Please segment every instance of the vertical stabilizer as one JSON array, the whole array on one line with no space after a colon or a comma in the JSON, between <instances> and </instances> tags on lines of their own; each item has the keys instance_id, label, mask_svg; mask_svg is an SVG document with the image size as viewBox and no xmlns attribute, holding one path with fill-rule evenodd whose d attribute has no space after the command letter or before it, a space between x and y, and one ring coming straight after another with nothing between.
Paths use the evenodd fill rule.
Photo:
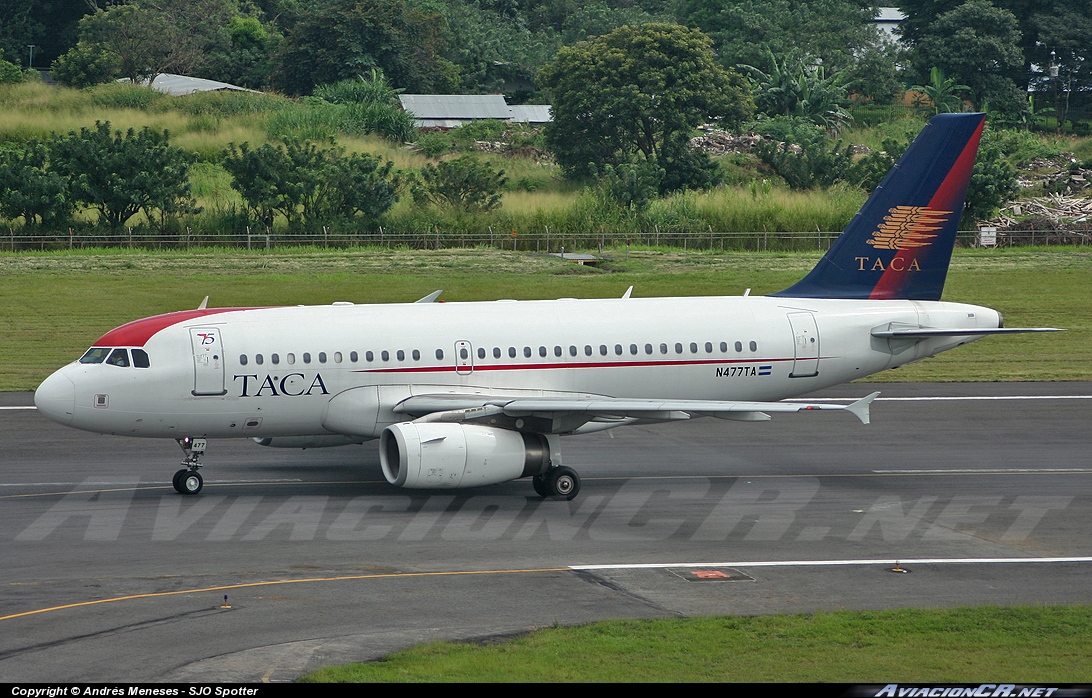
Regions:
<instances>
[{"instance_id":1,"label":"vertical stabilizer","mask_svg":"<svg viewBox=\"0 0 1092 698\"><path fill-rule=\"evenodd\" d=\"M959 222L986 115L976 114L939 114L929 122L814 269L797 284L772 296L819 298L937 300L941 297Z\"/></svg>"}]
</instances>

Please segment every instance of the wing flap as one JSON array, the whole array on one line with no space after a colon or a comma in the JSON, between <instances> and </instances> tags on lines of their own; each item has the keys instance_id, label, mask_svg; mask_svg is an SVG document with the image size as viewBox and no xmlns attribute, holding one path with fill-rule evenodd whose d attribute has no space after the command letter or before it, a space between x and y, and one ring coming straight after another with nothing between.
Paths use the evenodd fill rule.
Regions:
<instances>
[{"instance_id":1,"label":"wing flap","mask_svg":"<svg viewBox=\"0 0 1092 698\"><path fill-rule=\"evenodd\" d=\"M875 392L849 405L819 403L736 401L630 399L589 396L527 398L460 394L424 395L409 397L394 408L395 413L422 416L442 412L478 409L486 407L497 407L508 417L543 417L553 419L578 415L587 417L588 421L599 418L616 419L635 419L653 421L672 421L688 419L692 416L711 416L742 421L764 421L769 418L768 413L790 413L821 410L847 410L865 424L869 423L869 406L879 393Z\"/></svg>"}]
</instances>

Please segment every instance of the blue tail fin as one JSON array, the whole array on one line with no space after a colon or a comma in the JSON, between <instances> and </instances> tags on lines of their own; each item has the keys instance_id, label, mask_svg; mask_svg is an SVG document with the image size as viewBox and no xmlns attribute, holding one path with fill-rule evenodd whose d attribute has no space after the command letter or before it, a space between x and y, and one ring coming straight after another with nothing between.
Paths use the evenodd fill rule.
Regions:
<instances>
[{"instance_id":1,"label":"blue tail fin","mask_svg":"<svg viewBox=\"0 0 1092 698\"><path fill-rule=\"evenodd\" d=\"M940 300L985 118L985 114L942 114L934 117L918 136L818 264L806 277L788 289L770 295L781 297Z\"/></svg>"}]
</instances>

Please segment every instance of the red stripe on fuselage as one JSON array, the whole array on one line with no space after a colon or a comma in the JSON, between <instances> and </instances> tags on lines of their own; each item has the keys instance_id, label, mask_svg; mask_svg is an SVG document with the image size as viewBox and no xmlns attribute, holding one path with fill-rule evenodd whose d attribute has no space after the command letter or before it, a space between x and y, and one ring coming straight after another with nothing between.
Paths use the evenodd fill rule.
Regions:
<instances>
[{"instance_id":1,"label":"red stripe on fuselage","mask_svg":"<svg viewBox=\"0 0 1092 698\"><path fill-rule=\"evenodd\" d=\"M98 339L93 346L104 347L143 347L150 338L163 329L180 323L199 318L229 312L252 310L256 308L216 308L210 309L179 311L136 320L111 330Z\"/></svg>"},{"instance_id":2,"label":"red stripe on fuselage","mask_svg":"<svg viewBox=\"0 0 1092 698\"><path fill-rule=\"evenodd\" d=\"M962 205L957 211L956 206L963 197L972 172L978 147L985 121L984 117L928 204L929 209L953 212L955 226L962 212ZM897 251L870 295L870 299L898 299L903 297L902 292L906 275L916 259L918 269L929 255L932 245L926 247L901 249ZM944 226L954 224L950 219Z\"/></svg>"}]
</instances>

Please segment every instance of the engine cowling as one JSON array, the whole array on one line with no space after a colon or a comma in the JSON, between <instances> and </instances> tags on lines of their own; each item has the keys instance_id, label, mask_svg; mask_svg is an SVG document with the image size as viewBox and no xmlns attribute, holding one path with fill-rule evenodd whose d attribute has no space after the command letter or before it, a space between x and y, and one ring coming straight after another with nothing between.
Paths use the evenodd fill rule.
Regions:
<instances>
[{"instance_id":1,"label":"engine cowling","mask_svg":"<svg viewBox=\"0 0 1092 698\"><path fill-rule=\"evenodd\" d=\"M384 476L391 485L408 488L460 488L494 484L543 473L551 466L551 453L558 453L554 435L525 434L505 429L467 424L402 422L388 427L381 434L380 458Z\"/></svg>"}]
</instances>

